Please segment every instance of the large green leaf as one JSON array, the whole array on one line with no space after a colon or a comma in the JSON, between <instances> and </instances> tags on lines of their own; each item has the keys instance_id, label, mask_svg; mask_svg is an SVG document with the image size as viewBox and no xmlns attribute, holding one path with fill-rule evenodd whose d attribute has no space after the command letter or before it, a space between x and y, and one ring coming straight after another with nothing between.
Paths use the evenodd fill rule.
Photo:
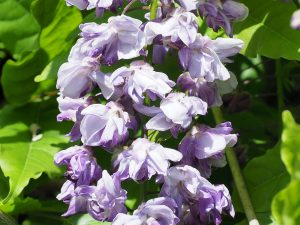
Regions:
<instances>
[{"instance_id":1,"label":"large green leaf","mask_svg":"<svg viewBox=\"0 0 300 225\"><path fill-rule=\"evenodd\" d=\"M262 156L252 159L243 170L243 174L245 178L247 186L253 206L256 212L265 213L270 213L271 209L271 203L273 198L279 191L283 189L290 179L285 167L280 158L280 144L278 144L272 149L268 150L266 154ZM237 203L234 208L238 211L242 211L242 207ZM237 199L236 193L235 191L234 199Z\"/></svg>"},{"instance_id":2,"label":"large green leaf","mask_svg":"<svg viewBox=\"0 0 300 225\"><path fill-rule=\"evenodd\" d=\"M278 224L295 225L300 224L300 198L299 194L300 186L300 154L299 150L300 142L300 125L296 124L293 117L289 111L285 111L283 114L283 128L284 126L282 137L282 147L281 156L288 170L291 175L292 180L288 186L279 193L275 197L272 203L272 214Z\"/></svg>"},{"instance_id":3,"label":"large green leaf","mask_svg":"<svg viewBox=\"0 0 300 225\"><path fill-rule=\"evenodd\" d=\"M32 5L32 9L33 13L40 24L42 28L40 39L40 45L43 50L47 52L49 59L51 60L58 55L67 48L69 49L74 42L74 40L69 37L72 32L74 32L82 20L81 14L78 9L67 7L64 0L35 0Z\"/></svg>"},{"instance_id":4,"label":"large green leaf","mask_svg":"<svg viewBox=\"0 0 300 225\"><path fill-rule=\"evenodd\" d=\"M22 104L28 101L39 85L33 81L34 77L40 73L44 67L47 62L47 56L45 52L41 50L36 51L38 52L33 52L25 57L20 61L8 60L4 66L2 72L1 83L2 81L2 87L7 100L14 104Z\"/></svg>"},{"instance_id":5,"label":"large green leaf","mask_svg":"<svg viewBox=\"0 0 300 225\"><path fill-rule=\"evenodd\" d=\"M20 108L9 106L4 107L0 112L0 166L5 176L9 178L10 191L2 203L6 203L8 202L20 194L24 188L29 182L30 179L37 179L44 172L48 174L51 177L60 173L60 169L53 164L53 155L67 143L67 139L64 135L59 130L62 126L57 124L55 117L57 113L57 105L52 103L52 101L43 102L33 103ZM33 126L41 128L42 132L41 134L35 133L39 136L34 136L34 131Z\"/></svg>"},{"instance_id":6,"label":"large green leaf","mask_svg":"<svg viewBox=\"0 0 300 225\"><path fill-rule=\"evenodd\" d=\"M267 153L261 157L255 158L248 163L243 172L254 208L256 212L264 216L266 219L261 218L261 224L271 224L275 223L280 224L295 225L300 223L300 211L299 207L300 203L300 198L298 194L300 187L299 173L300 155L297 147L300 146L300 126L296 124L290 112L287 111L283 113L283 123L284 127L280 144L277 144L274 149L267 151ZM235 204L237 211L242 211L241 207L238 203ZM271 207L272 209L272 215L276 222L272 222L270 212ZM289 181L291 176L292 182L285 188ZM233 198L236 201L236 192ZM286 165L287 171L285 168Z\"/></svg>"},{"instance_id":7,"label":"large green leaf","mask_svg":"<svg viewBox=\"0 0 300 225\"><path fill-rule=\"evenodd\" d=\"M17 104L23 104L27 102L38 87L38 85L34 80L34 78L42 73L43 79L37 80L40 81L47 79L50 75L55 81L56 74L59 67L58 65L64 63L66 52L68 52L75 40L69 37L79 25L82 19L80 12L74 8L68 8L63 0L37 0L32 3L32 10L34 15L42 28L39 40L40 48L38 51L27 53L21 60L17 61L9 60L4 66L2 76L2 84L4 93L6 98L10 103ZM43 73L45 67L50 64L47 70L46 69L47 74Z\"/></svg>"},{"instance_id":8,"label":"large green leaf","mask_svg":"<svg viewBox=\"0 0 300 225\"><path fill-rule=\"evenodd\" d=\"M254 57L258 54L272 58L278 58L280 57L292 60L300 60L300 32L291 28L290 25L290 19L292 14L296 9L295 4L287 4L282 1L266 0L263 1L259 0L242 0L242 2L248 6L249 10L249 15L247 19L242 22L236 23L234 29L236 36L244 41L245 45L242 52L247 56Z\"/></svg>"},{"instance_id":9,"label":"large green leaf","mask_svg":"<svg viewBox=\"0 0 300 225\"><path fill-rule=\"evenodd\" d=\"M300 223L300 197L299 193L300 187L300 181L298 180L294 180L289 184L287 188L286 188L277 195L272 203L272 214L278 224L291 225L299 225Z\"/></svg>"},{"instance_id":10,"label":"large green leaf","mask_svg":"<svg viewBox=\"0 0 300 225\"><path fill-rule=\"evenodd\" d=\"M13 214L15 215L23 213L28 212L36 211L41 208L41 203L37 200L29 197L24 199L20 198L16 198L11 204L7 204L1 205L0 203L0 210L5 213L9 214Z\"/></svg>"},{"instance_id":11,"label":"large green leaf","mask_svg":"<svg viewBox=\"0 0 300 225\"><path fill-rule=\"evenodd\" d=\"M293 179L297 179L300 180L300 154L299 150L300 142L300 125L297 124L293 118L292 114L288 111L283 112L283 123L284 127L282 135L282 145L281 156L284 163L285 164L288 171L291 175Z\"/></svg>"},{"instance_id":12,"label":"large green leaf","mask_svg":"<svg viewBox=\"0 0 300 225\"><path fill-rule=\"evenodd\" d=\"M0 40L4 45L6 49L10 51L12 55L17 59L23 52L37 50L38 46L38 39L40 30L40 26L29 11L19 2L15 0L0 0Z\"/></svg>"}]
</instances>

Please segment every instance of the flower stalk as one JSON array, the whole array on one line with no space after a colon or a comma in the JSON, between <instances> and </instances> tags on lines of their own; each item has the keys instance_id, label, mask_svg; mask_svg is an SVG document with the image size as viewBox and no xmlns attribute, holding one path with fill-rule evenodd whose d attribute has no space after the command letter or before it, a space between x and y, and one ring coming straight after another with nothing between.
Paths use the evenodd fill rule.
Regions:
<instances>
[{"instance_id":1,"label":"flower stalk","mask_svg":"<svg viewBox=\"0 0 300 225\"><path fill-rule=\"evenodd\" d=\"M248 192L247 187L245 182L235 153L232 148L227 148L225 152L226 156L233 178L236 187L238 192L239 197L243 207L244 211L249 222L249 225L259 225L254 209L252 205L250 197ZM212 111L216 124L222 123L224 121L221 109L218 107L213 107Z\"/></svg>"},{"instance_id":2,"label":"flower stalk","mask_svg":"<svg viewBox=\"0 0 300 225\"><path fill-rule=\"evenodd\" d=\"M156 18L157 11L158 5L158 0L153 0L150 8L150 19L153 20Z\"/></svg>"}]
</instances>

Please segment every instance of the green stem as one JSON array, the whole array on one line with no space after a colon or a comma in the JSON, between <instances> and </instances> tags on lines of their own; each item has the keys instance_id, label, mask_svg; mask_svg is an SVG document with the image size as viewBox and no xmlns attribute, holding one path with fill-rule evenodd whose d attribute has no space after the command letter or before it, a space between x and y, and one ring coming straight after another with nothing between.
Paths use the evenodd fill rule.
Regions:
<instances>
[{"instance_id":1,"label":"green stem","mask_svg":"<svg viewBox=\"0 0 300 225\"><path fill-rule=\"evenodd\" d=\"M156 18L158 5L158 0L152 0L152 3L150 9L150 19L153 20Z\"/></svg>"},{"instance_id":2,"label":"green stem","mask_svg":"<svg viewBox=\"0 0 300 225\"><path fill-rule=\"evenodd\" d=\"M245 182L243 178L241 170L236 156L232 148L227 148L225 152L227 159L228 163L230 167L233 178L235 184L245 213L250 225L259 225L259 223L256 217L247 189ZM220 108L216 107L217 108L212 108L213 115L216 123L218 124L223 122L224 121L222 113Z\"/></svg>"},{"instance_id":3,"label":"green stem","mask_svg":"<svg viewBox=\"0 0 300 225\"><path fill-rule=\"evenodd\" d=\"M281 61L279 58L277 61L276 59L276 63L275 67L276 71L275 70L276 76L277 90L277 94L278 110L280 125L280 132L281 134L282 120L281 116L284 106L284 93L283 89L282 72L283 74Z\"/></svg>"},{"instance_id":4,"label":"green stem","mask_svg":"<svg viewBox=\"0 0 300 225\"><path fill-rule=\"evenodd\" d=\"M158 5L158 0L152 0L152 2L150 8L150 19L153 20L156 18ZM143 194L144 196L146 192L147 194L147 184L143 184ZM146 105L150 105L150 98L148 97L146 97L145 105L146 103ZM149 139L150 141L151 139L151 138ZM147 137L149 138L149 136Z\"/></svg>"}]
</instances>

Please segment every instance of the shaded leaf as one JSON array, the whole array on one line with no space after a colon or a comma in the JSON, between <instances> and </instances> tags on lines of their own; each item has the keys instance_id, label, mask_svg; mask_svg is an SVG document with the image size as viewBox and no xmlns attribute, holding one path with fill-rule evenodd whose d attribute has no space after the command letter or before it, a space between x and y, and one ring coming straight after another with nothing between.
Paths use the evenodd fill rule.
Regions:
<instances>
[{"instance_id":1,"label":"shaded leaf","mask_svg":"<svg viewBox=\"0 0 300 225\"><path fill-rule=\"evenodd\" d=\"M293 118L292 114L288 111L284 111L286 112L283 112L283 125L284 127L282 137L282 146L281 153L282 159L289 173L291 174L292 178L299 179L300 181L300 155L299 151L300 141L300 125L297 124Z\"/></svg>"},{"instance_id":2,"label":"shaded leaf","mask_svg":"<svg viewBox=\"0 0 300 225\"><path fill-rule=\"evenodd\" d=\"M35 82L41 82L49 79L56 80L57 73L60 66L67 60L68 52L64 52L55 57L43 70L40 75L36 76L34 79Z\"/></svg>"},{"instance_id":3,"label":"shaded leaf","mask_svg":"<svg viewBox=\"0 0 300 225\"><path fill-rule=\"evenodd\" d=\"M0 210L8 214L14 214L14 215L23 213L28 212L36 211L41 208L41 203L37 200L29 197L24 199L20 198L17 198L12 202L9 204L0 205Z\"/></svg>"},{"instance_id":4,"label":"shaded leaf","mask_svg":"<svg viewBox=\"0 0 300 225\"><path fill-rule=\"evenodd\" d=\"M299 194L300 186L300 181L298 180L293 180L288 186L288 187L283 190L275 197L273 202L272 205L272 214L275 219L278 223L278 224L291 225L296 225L300 224L300 198Z\"/></svg>"},{"instance_id":5,"label":"shaded leaf","mask_svg":"<svg viewBox=\"0 0 300 225\"><path fill-rule=\"evenodd\" d=\"M3 203L7 203L8 202L20 194L23 189L28 183L30 179L37 179L44 172L48 174L51 177L60 173L59 168L53 164L53 155L59 150L61 145L67 143L67 138L61 133L59 128L63 126L56 124L57 104L51 104L51 101L47 101L43 103L33 103L20 108L9 106L4 107L0 112L0 166L5 176L10 178L9 179L10 190ZM41 127L42 133L40 135L39 139L33 140L33 134L31 129L33 125Z\"/></svg>"},{"instance_id":6,"label":"shaded leaf","mask_svg":"<svg viewBox=\"0 0 300 225\"><path fill-rule=\"evenodd\" d=\"M283 111L283 126L282 143L282 147L281 156L290 174L292 179L288 186L276 195L272 203L272 214L278 224L296 225L300 224L300 198L299 194L300 186L300 154L299 150L300 142L300 126L295 121L292 115L289 111Z\"/></svg>"},{"instance_id":7,"label":"shaded leaf","mask_svg":"<svg viewBox=\"0 0 300 225\"><path fill-rule=\"evenodd\" d=\"M271 203L273 198L289 181L289 176L280 158L280 144L277 144L274 148L267 151L265 155L252 159L246 166L243 171L243 173L252 202L254 208L256 212L260 212L262 213L271 211ZM242 207L238 204L235 204L236 211L242 211ZM235 193L235 200L237 199L236 192Z\"/></svg>"},{"instance_id":8,"label":"shaded leaf","mask_svg":"<svg viewBox=\"0 0 300 225\"><path fill-rule=\"evenodd\" d=\"M38 84L33 81L33 78L40 73L44 66L47 62L48 58L45 52L41 50L39 50L28 55L20 61L16 62L12 60L8 60L4 66L2 72L1 83L2 81L2 87L6 98L9 102L17 105L22 104L26 102L31 98L32 94L37 88Z\"/></svg>"}]
</instances>

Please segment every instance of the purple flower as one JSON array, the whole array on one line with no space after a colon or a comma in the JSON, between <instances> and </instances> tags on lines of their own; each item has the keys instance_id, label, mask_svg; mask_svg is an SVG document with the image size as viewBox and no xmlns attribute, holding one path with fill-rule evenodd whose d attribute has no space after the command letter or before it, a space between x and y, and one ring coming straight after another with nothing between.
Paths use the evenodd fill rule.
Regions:
<instances>
[{"instance_id":1,"label":"purple flower","mask_svg":"<svg viewBox=\"0 0 300 225\"><path fill-rule=\"evenodd\" d=\"M81 10L88 9L86 10L96 9L96 15L98 16L102 16L105 11L108 10L109 10L116 13L118 8L122 7L123 5L123 0L66 0L68 6L75 6L79 9ZM140 2L146 4L147 2L147 0L140 0Z\"/></svg>"},{"instance_id":2,"label":"purple flower","mask_svg":"<svg viewBox=\"0 0 300 225\"><path fill-rule=\"evenodd\" d=\"M165 176L170 165L169 161L178 162L182 157L181 153L176 150L168 148L165 148L159 144L151 142L144 138L137 138L131 145L128 149L124 151L119 154L114 162L114 167L118 167L116 174L123 180L130 178L136 181L149 180L152 176L156 174Z\"/></svg>"},{"instance_id":3,"label":"purple flower","mask_svg":"<svg viewBox=\"0 0 300 225\"><path fill-rule=\"evenodd\" d=\"M80 187L76 188L72 194L70 194L70 198L67 203L69 204L67 211L63 214L61 215L64 216L69 216L80 213L86 213L88 205L87 204L87 199L82 190L82 187L90 187L85 185L83 186L78 186ZM65 185L67 183L66 181Z\"/></svg>"},{"instance_id":4,"label":"purple flower","mask_svg":"<svg viewBox=\"0 0 300 225\"><path fill-rule=\"evenodd\" d=\"M300 10L298 10L294 12L291 19L291 27L294 29L300 29Z\"/></svg>"},{"instance_id":5,"label":"purple flower","mask_svg":"<svg viewBox=\"0 0 300 225\"><path fill-rule=\"evenodd\" d=\"M82 59L75 59L69 58L69 61L61 65L58 72L58 78L56 86L60 91L63 96L66 96L74 99L79 98L83 96L87 93L92 90L94 84L90 76L93 72L99 69L99 67L95 59L88 57L82 57Z\"/></svg>"},{"instance_id":6,"label":"purple flower","mask_svg":"<svg viewBox=\"0 0 300 225\"><path fill-rule=\"evenodd\" d=\"M242 47L243 43L241 40L232 38L217 38L216 40L212 40L208 37L197 33L197 38L189 47L185 47L179 50L179 54L180 62L183 68L189 71L192 78L204 77L207 82L212 82L216 79L221 80L227 80L230 78L230 74L221 61L228 61L227 57L232 56L238 53Z\"/></svg>"},{"instance_id":7,"label":"purple flower","mask_svg":"<svg viewBox=\"0 0 300 225\"><path fill-rule=\"evenodd\" d=\"M55 197L59 200L62 200L64 203L69 204L71 200L75 193L75 183L69 180L67 180L63 185L61 189L61 192Z\"/></svg>"},{"instance_id":8,"label":"purple flower","mask_svg":"<svg viewBox=\"0 0 300 225\"><path fill-rule=\"evenodd\" d=\"M137 210L134 211L133 215L129 215L121 213L117 215L112 224L113 225L125 225L132 224L140 225L144 224L159 225L174 225L179 223L179 219L175 214L176 203L172 199L163 197L159 197L148 201L140 206Z\"/></svg>"},{"instance_id":9,"label":"purple flower","mask_svg":"<svg viewBox=\"0 0 300 225\"><path fill-rule=\"evenodd\" d=\"M157 44L153 44L152 61L152 63L157 64L163 64L165 62L165 58L167 53L169 49L168 47L163 45Z\"/></svg>"},{"instance_id":10,"label":"purple flower","mask_svg":"<svg viewBox=\"0 0 300 225\"><path fill-rule=\"evenodd\" d=\"M118 213L125 213L127 212L126 208L124 204L126 200L127 196L126 197L127 192L121 188L121 184L119 179L114 176L110 176L105 169L102 173L102 178L98 181L97 186L85 186L87 187L82 186L78 188L78 192L83 194L87 200L87 210L90 215L95 219L101 221L111 221L115 218Z\"/></svg>"},{"instance_id":11,"label":"purple flower","mask_svg":"<svg viewBox=\"0 0 300 225\"><path fill-rule=\"evenodd\" d=\"M193 79L188 72L186 72L179 76L179 77L177 81L177 84L182 87L182 91L186 92L187 91L189 95L198 97L207 103L208 107L217 106L218 106L222 105L222 100L220 94L219 94L217 86L215 82L208 82L202 77L195 78Z\"/></svg>"},{"instance_id":12,"label":"purple flower","mask_svg":"<svg viewBox=\"0 0 300 225\"><path fill-rule=\"evenodd\" d=\"M170 168L166 177L164 177L164 183L162 187L160 195L172 198L176 201L178 208L178 215L182 216L185 214L190 212L189 216L185 216L184 219L187 225L202 224L207 224L214 222L218 225L221 221L221 214L228 214L234 217L234 211L229 193L227 189L224 185L213 186L209 181L202 177L197 169L187 165L185 166L178 166Z\"/></svg>"},{"instance_id":13,"label":"purple flower","mask_svg":"<svg viewBox=\"0 0 300 225\"><path fill-rule=\"evenodd\" d=\"M223 185L219 185L215 186L208 187L206 186L199 189L199 199L195 203L190 206L190 219L189 217L190 222L186 223L186 225L203 224L208 224L213 223L217 225L221 224L222 220L222 214L226 214L234 217L235 213L234 209L232 205L231 198L228 189Z\"/></svg>"},{"instance_id":14,"label":"purple flower","mask_svg":"<svg viewBox=\"0 0 300 225\"><path fill-rule=\"evenodd\" d=\"M136 129L136 120L131 116L127 112L123 111L123 107L119 104L114 102L110 102L105 105L98 104L94 104L89 106L82 111L83 118L80 126L80 130L82 135L82 141L85 145L92 146L100 146L107 149L110 149L122 143L127 140L129 134L128 129Z\"/></svg>"},{"instance_id":15,"label":"purple flower","mask_svg":"<svg viewBox=\"0 0 300 225\"><path fill-rule=\"evenodd\" d=\"M76 141L80 139L81 137L80 128L80 124L83 117L81 114L81 111L93 102L91 97L86 97L77 99L73 99L68 97L63 97L61 94L57 99L60 113L57 116L57 121L62 122L60 121L69 120L75 122L69 134L67 135L71 137L71 141Z\"/></svg>"},{"instance_id":16,"label":"purple flower","mask_svg":"<svg viewBox=\"0 0 300 225\"><path fill-rule=\"evenodd\" d=\"M166 94L170 92L175 83L169 79L167 75L163 73L154 71L152 67L147 63L143 61L136 61L131 63L129 68L125 67L122 67L113 72L107 79L103 78L102 80L98 79L98 85L103 89L107 90L104 97L109 98L113 95L121 95L115 93L123 93L127 94L131 97L134 102L142 104L144 100L144 94L146 94L153 100L155 100L157 96L164 98Z\"/></svg>"},{"instance_id":17,"label":"purple flower","mask_svg":"<svg viewBox=\"0 0 300 225\"><path fill-rule=\"evenodd\" d=\"M142 21L123 15L122 16L110 17L107 23L99 25L95 23L86 23L80 25L81 35L82 36L73 47L68 58L68 62L63 64L58 71L57 87L63 95L72 98L77 98L81 97L94 88L94 82L95 72L99 73L99 67L100 63L110 65L121 59L130 59L139 56L145 44L145 39L144 34L140 28Z\"/></svg>"},{"instance_id":18,"label":"purple flower","mask_svg":"<svg viewBox=\"0 0 300 225\"><path fill-rule=\"evenodd\" d=\"M84 98L73 99L68 97L64 97L61 95L57 98L58 106L60 112L57 116L57 121L61 122L62 121L69 120L75 122L76 120L76 116L81 109L87 107L91 102L91 98L86 97Z\"/></svg>"},{"instance_id":19,"label":"purple flower","mask_svg":"<svg viewBox=\"0 0 300 225\"><path fill-rule=\"evenodd\" d=\"M60 193L57 197L59 200L63 200L64 202L69 203L71 198L74 194L75 188L81 185L89 185L101 178L101 168L97 163L95 158L93 157L91 152L88 148L79 146L74 146L59 152L55 154L54 160L57 165L67 165L67 171L65 175L68 180L63 186Z\"/></svg>"},{"instance_id":20,"label":"purple flower","mask_svg":"<svg viewBox=\"0 0 300 225\"><path fill-rule=\"evenodd\" d=\"M195 200L197 200L198 196L198 191L199 187L212 185L206 179L201 176L198 170L190 166L187 165L183 166L177 166L169 168L167 174L164 178L164 183L161 189L160 196L170 197L170 198L174 199L177 204L179 212L178 214L180 215L183 213L181 212L183 204L187 204Z\"/></svg>"},{"instance_id":21,"label":"purple flower","mask_svg":"<svg viewBox=\"0 0 300 225\"><path fill-rule=\"evenodd\" d=\"M203 77L193 78L192 78L188 72L186 72L179 76L178 81L177 79L177 84L181 87L182 91L189 93L187 94L189 95L198 97L204 101L208 104L208 107L218 106L222 105L222 100L221 96L225 94L231 93L234 89L236 89L238 83L236 78L234 74L229 71L230 75L229 79L224 81L220 80L216 80L213 82L207 82Z\"/></svg>"},{"instance_id":22,"label":"purple flower","mask_svg":"<svg viewBox=\"0 0 300 225\"><path fill-rule=\"evenodd\" d=\"M167 44L169 42L175 43L176 42L181 41L188 46L195 41L198 27L197 23L197 19L195 15L189 12L187 12L181 9L177 9L171 13L170 17L162 21L158 22L148 22L145 27L145 33L147 44L152 44L154 39L158 36L162 36L163 40L162 42Z\"/></svg>"},{"instance_id":23,"label":"purple flower","mask_svg":"<svg viewBox=\"0 0 300 225\"><path fill-rule=\"evenodd\" d=\"M81 33L82 38L78 40L76 45L72 48L74 48L71 56L75 54L87 55L94 58L99 59L101 63L105 64L110 65L121 59L130 59L135 57L140 56L140 52L143 48L145 44L145 39L144 34L140 28L143 23L139 20L123 15L119 16L111 17L108 19L108 23L103 23L99 25L95 23L86 23L80 25Z\"/></svg>"},{"instance_id":24,"label":"purple flower","mask_svg":"<svg viewBox=\"0 0 300 225\"><path fill-rule=\"evenodd\" d=\"M226 164L224 153L225 148L234 146L237 141L237 134L231 134L232 130L231 123L229 122L224 123L220 124L214 128L209 127L204 125L194 126L187 134L182 140L179 146L179 150L182 152L183 156L181 163L193 166L199 170L202 176L206 177L210 177L211 173L211 166L221 167Z\"/></svg>"},{"instance_id":25,"label":"purple flower","mask_svg":"<svg viewBox=\"0 0 300 225\"><path fill-rule=\"evenodd\" d=\"M197 9L197 6L198 0L178 0L179 4L186 10L188 11L192 11Z\"/></svg>"},{"instance_id":26,"label":"purple flower","mask_svg":"<svg viewBox=\"0 0 300 225\"><path fill-rule=\"evenodd\" d=\"M105 10L109 10L114 11L118 8L122 6L123 2L123 0L66 0L68 6L75 6L80 10L88 9L86 10L96 9L96 12L97 16L102 16L102 15Z\"/></svg>"},{"instance_id":27,"label":"purple flower","mask_svg":"<svg viewBox=\"0 0 300 225\"><path fill-rule=\"evenodd\" d=\"M118 213L125 213L127 212L126 208L124 204L127 197L126 196L127 192L121 188L120 180L115 177L110 176L105 169L102 173L102 178L98 181L97 186L84 186L84 185L77 187L75 191L75 195L72 199L70 203L68 211L64 214L65 216L84 211L89 213L94 219L101 221L111 221L115 218Z\"/></svg>"},{"instance_id":28,"label":"purple flower","mask_svg":"<svg viewBox=\"0 0 300 225\"><path fill-rule=\"evenodd\" d=\"M97 164L96 160L92 155L89 149L85 147L78 146L74 146L55 154L55 163L58 165L67 165L67 171L65 175L68 179L76 183L76 185L88 185L96 181L100 178L101 170L100 166Z\"/></svg>"},{"instance_id":29,"label":"purple flower","mask_svg":"<svg viewBox=\"0 0 300 225\"><path fill-rule=\"evenodd\" d=\"M225 31L228 36L233 36L232 23L236 21L241 21L245 19L248 15L248 8L243 4L235 1L229 0L222 0L224 1L216 0L199 0L198 7L201 16L205 18L208 26L212 28L215 32L222 27Z\"/></svg>"},{"instance_id":30,"label":"purple flower","mask_svg":"<svg viewBox=\"0 0 300 225\"><path fill-rule=\"evenodd\" d=\"M67 5L70 6L76 6L79 10L83 10L86 9L89 4L88 0L66 0Z\"/></svg>"},{"instance_id":31,"label":"purple flower","mask_svg":"<svg viewBox=\"0 0 300 225\"><path fill-rule=\"evenodd\" d=\"M187 96L183 93L170 93L166 98L162 100L159 107L148 107L141 105L135 105L135 109L139 112L145 115L154 116L146 123L146 127L148 130L153 129L151 130L165 131L170 129L173 135L176 136L180 129L185 129L189 126L192 121L192 118L197 115L205 115L207 111L207 104L200 99L196 97L191 96Z\"/></svg>"}]
</instances>

